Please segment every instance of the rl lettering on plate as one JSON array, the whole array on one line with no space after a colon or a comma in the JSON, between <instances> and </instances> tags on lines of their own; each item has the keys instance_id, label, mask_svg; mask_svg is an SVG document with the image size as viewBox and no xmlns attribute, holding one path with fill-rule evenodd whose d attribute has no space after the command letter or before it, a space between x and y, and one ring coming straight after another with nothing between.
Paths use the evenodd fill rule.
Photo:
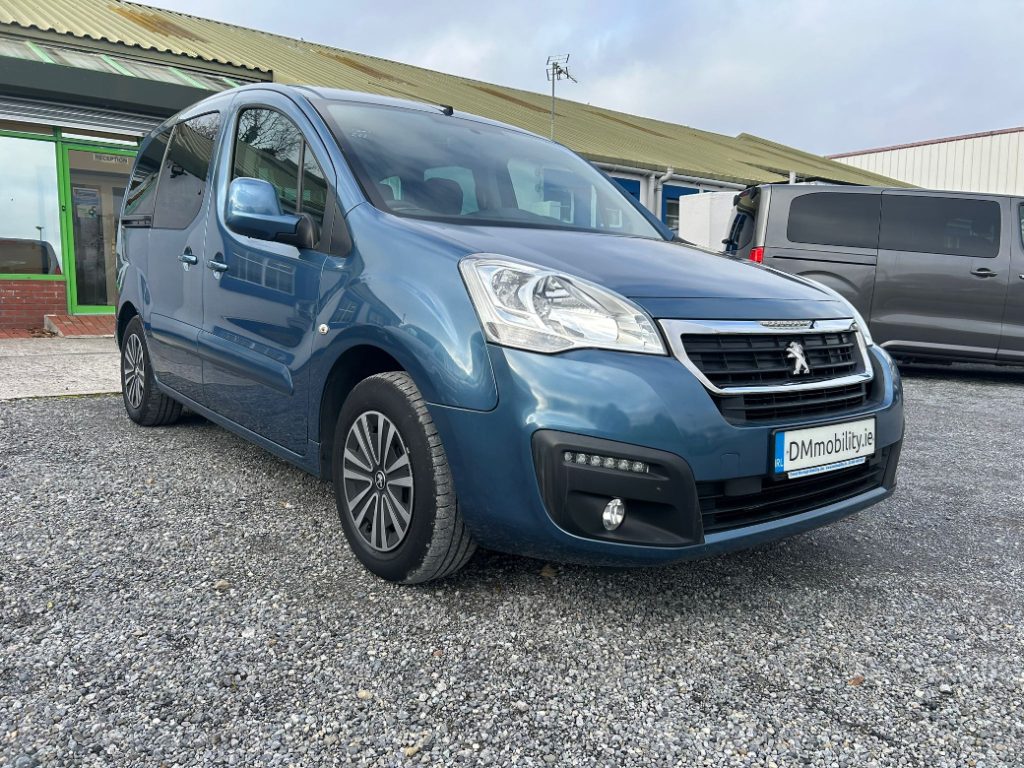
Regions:
<instances>
[{"instance_id":1,"label":"rl lettering on plate","mask_svg":"<svg viewBox=\"0 0 1024 768\"><path fill-rule=\"evenodd\" d=\"M875 452L875 420L871 418L851 422L775 433L774 470L778 473L792 473L790 477L816 473L811 470L828 471L839 469L861 463Z\"/></svg>"}]
</instances>

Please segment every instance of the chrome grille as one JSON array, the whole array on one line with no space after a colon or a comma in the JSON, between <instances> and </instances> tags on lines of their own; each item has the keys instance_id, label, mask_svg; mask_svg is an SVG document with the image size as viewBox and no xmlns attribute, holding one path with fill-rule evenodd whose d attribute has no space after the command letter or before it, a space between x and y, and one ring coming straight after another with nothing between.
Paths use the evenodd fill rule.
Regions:
<instances>
[{"instance_id":1,"label":"chrome grille","mask_svg":"<svg viewBox=\"0 0 1024 768\"><path fill-rule=\"evenodd\" d=\"M681 340L688 358L718 388L762 386L801 382L824 381L857 372L862 362L858 358L855 332L809 333L701 334L683 334ZM794 374L794 360L787 356L787 349L792 342L798 342L802 347L811 373Z\"/></svg>"},{"instance_id":2,"label":"chrome grille","mask_svg":"<svg viewBox=\"0 0 1024 768\"><path fill-rule=\"evenodd\" d=\"M677 358L702 382L726 418L735 423L768 423L789 421L854 412L869 403L873 373L861 335L851 319L808 321L696 321L662 320L661 325ZM810 370L797 371L796 359L789 354L792 342L797 342Z\"/></svg>"}]
</instances>

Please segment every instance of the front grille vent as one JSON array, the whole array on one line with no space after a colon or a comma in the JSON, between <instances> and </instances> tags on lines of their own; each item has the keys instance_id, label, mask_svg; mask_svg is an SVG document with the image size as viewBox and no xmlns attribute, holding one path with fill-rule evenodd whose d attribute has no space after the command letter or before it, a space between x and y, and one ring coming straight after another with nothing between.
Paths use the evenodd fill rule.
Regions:
<instances>
[{"instance_id":1,"label":"front grille vent","mask_svg":"<svg viewBox=\"0 0 1024 768\"><path fill-rule=\"evenodd\" d=\"M853 384L836 387L808 389L789 392L770 392L729 396L716 396L715 400L724 416L732 422L763 423L779 422L846 413L863 407L869 400L869 383L859 382Z\"/></svg>"},{"instance_id":2,"label":"front grille vent","mask_svg":"<svg viewBox=\"0 0 1024 768\"><path fill-rule=\"evenodd\" d=\"M849 330L833 332L790 333L743 333L683 334L680 340L688 358L714 386L720 388L770 386L826 381L854 374L863 370L855 331ZM793 341L800 344L810 371L796 373L796 358L790 357L787 351Z\"/></svg>"},{"instance_id":3,"label":"front grille vent","mask_svg":"<svg viewBox=\"0 0 1024 768\"><path fill-rule=\"evenodd\" d=\"M890 450L887 447L861 465L842 470L796 479L770 477L762 479L760 490L739 495L729 494L727 484L722 482L703 482L697 484L697 488L705 534L766 522L818 508L845 500L882 486Z\"/></svg>"}]
</instances>

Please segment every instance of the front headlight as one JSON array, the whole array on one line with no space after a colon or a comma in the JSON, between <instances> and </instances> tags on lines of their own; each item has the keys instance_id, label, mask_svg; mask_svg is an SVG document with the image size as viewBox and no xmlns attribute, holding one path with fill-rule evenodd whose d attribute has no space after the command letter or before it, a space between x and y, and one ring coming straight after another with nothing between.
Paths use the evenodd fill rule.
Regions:
<instances>
[{"instance_id":1,"label":"front headlight","mask_svg":"<svg viewBox=\"0 0 1024 768\"><path fill-rule=\"evenodd\" d=\"M583 279L524 263L484 254L463 258L459 267L488 340L494 343L538 352L553 353L576 348L597 348L651 354L667 354L660 335L644 311L623 297Z\"/></svg>"}]
</instances>

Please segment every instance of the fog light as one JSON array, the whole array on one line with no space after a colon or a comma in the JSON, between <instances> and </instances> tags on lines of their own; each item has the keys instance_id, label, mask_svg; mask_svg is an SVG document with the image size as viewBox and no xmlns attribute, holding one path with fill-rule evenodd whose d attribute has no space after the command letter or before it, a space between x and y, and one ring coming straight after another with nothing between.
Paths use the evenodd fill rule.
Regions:
<instances>
[{"instance_id":1,"label":"fog light","mask_svg":"<svg viewBox=\"0 0 1024 768\"><path fill-rule=\"evenodd\" d=\"M618 528L624 520L626 510L625 505L621 499L615 498L610 501L604 509L602 516L602 521L605 528L610 531Z\"/></svg>"}]
</instances>

